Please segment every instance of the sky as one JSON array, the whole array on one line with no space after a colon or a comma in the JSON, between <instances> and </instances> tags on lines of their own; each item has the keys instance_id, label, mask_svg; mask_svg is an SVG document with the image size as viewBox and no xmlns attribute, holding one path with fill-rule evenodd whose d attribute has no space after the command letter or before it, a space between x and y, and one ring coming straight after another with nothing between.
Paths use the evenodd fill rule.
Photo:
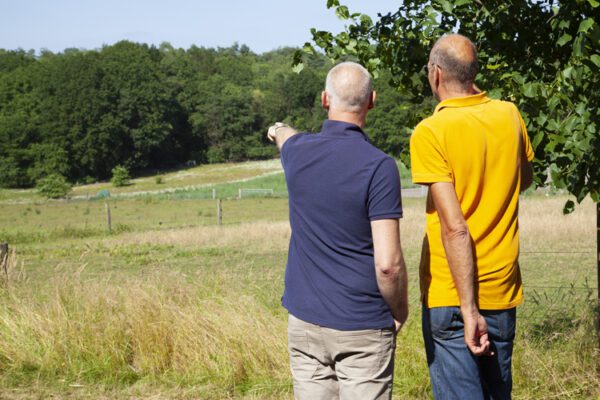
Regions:
<instances>
[{"instance_id":1,"label":"sky","mask_svg":"<svg viewBox=\"0 0 600 400\"><path fill-rule=\"evenodd\" d=\"M166 41L177 47L188 48L192 45L207 47L228 47L235 43L248 45L253 52L260 53L286 46L301 46L311 39L310 31L312 27L337 33L343 30L345 24L336 17L333 9L327 9L325 0L139 0L0 0L0 48L12 50L20 48L38 52L43 49L59 52L67 48L95 49L126 39L132 41L157 45ZM351 12L363 12L375 19L378 12L385 13L398 9L398 1L386 0L342 0L341 3L348 6Z\"/></svg>"}]
</instances>

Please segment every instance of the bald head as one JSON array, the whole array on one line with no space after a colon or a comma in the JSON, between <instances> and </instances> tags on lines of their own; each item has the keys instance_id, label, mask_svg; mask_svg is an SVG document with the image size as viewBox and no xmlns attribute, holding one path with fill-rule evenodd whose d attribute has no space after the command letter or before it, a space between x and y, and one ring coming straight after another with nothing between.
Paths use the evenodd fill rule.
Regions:
<instances>
[{"instance_id":1,"label":"bald head","mask_svg":"<svg viewBox=\"0 0 600 400\"><path fill-rule=\"evenodd\" d=\"M444 71L448 83L453 83L463 88L470 88L473 84L479 68L477 57L477 50L473 43L466 37L458 34L443 35L434 45L430 53L429 62L438 66Z\"/></svg>"},{"instance_id":2,"label":"bald head","mask_svg":"<svg viewBox=\"0 0 600 400\"><path fill-rule=\"evenodd\" d=\"M352 62L344 62L337 65L330 70L327 76L325 90L327 94L330 108L340 112L355 113L363 112L368 106L371 100L372 87L371 78L367 70L359 64Z\"/></svg>"}]
</instances>

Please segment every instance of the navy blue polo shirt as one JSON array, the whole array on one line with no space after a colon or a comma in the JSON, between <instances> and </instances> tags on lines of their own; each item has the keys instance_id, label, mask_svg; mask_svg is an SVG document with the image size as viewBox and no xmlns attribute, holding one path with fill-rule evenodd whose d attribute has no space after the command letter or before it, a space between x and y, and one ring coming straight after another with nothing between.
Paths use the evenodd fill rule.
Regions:
<instances>
[{"instance_id":1,"label":"navy blue polo shirt","mask_svg":"<svg viewBox=\"0 0 600 400\"><path fill-rule=\"evenodd\" d=\"M364 132L357 125L326 119L319 134L299 133L288 139L280 151L288 188L291 235L282 304L295 317L314 324L340 330L381 329L393 326L393 317L378 288L375 274L373 244L370 222L379 219L396 219L402 216L399 173L394 160L370 144Z\"/></svg>"}]
</instances>

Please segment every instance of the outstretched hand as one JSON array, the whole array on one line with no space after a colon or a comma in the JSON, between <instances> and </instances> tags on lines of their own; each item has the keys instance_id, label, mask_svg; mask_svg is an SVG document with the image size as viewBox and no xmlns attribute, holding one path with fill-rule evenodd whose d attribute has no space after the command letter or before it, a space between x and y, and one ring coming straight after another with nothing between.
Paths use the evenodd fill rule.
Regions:
<instances>
[{"instance_id":1,"label":"outstretched hand","mask_svg":"<svg viewBox=\"0 0 600 400\"><path fill-rule=\"evenodd\" d=\"M277 133L277 129L281 128L286 126L287 125L280 122L276 122L276 123L269 127L267 133L267 137L270 141L274 142L276 138Z\"/></svg>"},{"instance_id":2,"label":"outstretched hand","mask_svg":"<svg viewBox=\"0 0 600 400\"><path fill-rule=\"evenodd\" d=\"M467 346L473 355L478 356L490 356L494 354L492 350L488 335L488 330L487 323L482 315L476 310L475 311L462 314L464 325L464 338Z\"/></svg>"},{"instance_id":3,"label":"outstretched hand","mask_svg":"<svg viewBox=\"0 0 600 400\"><path fill-rule=\"evenodd\" d=\"M268 140L275 142L278 148L281 149L286 140L292 136L298 133L298 131L292 127L284 123L280 122L276 122L276 123L268 128L267 135Z\"/></svg>"}]
</instances>

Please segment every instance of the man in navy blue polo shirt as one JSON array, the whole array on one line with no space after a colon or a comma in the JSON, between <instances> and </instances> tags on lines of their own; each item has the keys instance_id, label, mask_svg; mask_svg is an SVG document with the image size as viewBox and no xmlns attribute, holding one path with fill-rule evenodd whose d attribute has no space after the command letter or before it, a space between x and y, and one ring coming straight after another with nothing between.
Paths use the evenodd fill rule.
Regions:
<instances>
[{"instance_id":1,"label":"man in navy blue polo shirt","mask_svg":"<svg viewBox=\"0 0 600 400\"><path fill-rule=\"evenodd\" d=\"M282 304L289 312L288 337L290 360L296 399L391 399L395 342L395 337L408 315L407 276L400 244L399 219L402 215L399 174L394 160L371 145L363 130L368 110L373 107L375 98L369 74L360 64L346 62L333 67L327 75L325 90L322 94L322 104L329 114L319 134L300 133L285 124L277 123L268 130L268 137L280 148L289 194L291 235Z\"/></svg>"}]
</instances>

